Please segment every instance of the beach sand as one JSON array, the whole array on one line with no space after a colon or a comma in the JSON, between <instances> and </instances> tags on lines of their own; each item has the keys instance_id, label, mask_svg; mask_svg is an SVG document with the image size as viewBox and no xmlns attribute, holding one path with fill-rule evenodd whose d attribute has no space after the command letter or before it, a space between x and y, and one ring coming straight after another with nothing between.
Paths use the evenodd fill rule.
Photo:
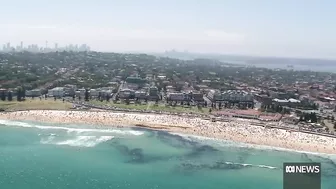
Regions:
<instances>
[{"instance_id":1,"label":"beach sand","mask_svg":"<svg viewBox=\"0 0 336 189\"><path fill-rule=\"evenodd\" d=\"M208 137L213 138L229 140L251 144L271 146L301 151L336 154L336 139L334 138L310 134L298 132L291 132L280 129L274 129L251 125L251 121L243 119L233 119L228 122L213 122L199 118L194 118L171 115L166 115L131 113L121 113L98 111L54 111L33 110L29 111L22 111L16 112L0 113L0 119L17 120L24 120L44 122L60 123L64 124L68 123L89 124L97 125L97 127L101 127L111 125L120 127L127 126L140 126L155 129L165 130L171 132Z\"/></svg>"}]
</instances>

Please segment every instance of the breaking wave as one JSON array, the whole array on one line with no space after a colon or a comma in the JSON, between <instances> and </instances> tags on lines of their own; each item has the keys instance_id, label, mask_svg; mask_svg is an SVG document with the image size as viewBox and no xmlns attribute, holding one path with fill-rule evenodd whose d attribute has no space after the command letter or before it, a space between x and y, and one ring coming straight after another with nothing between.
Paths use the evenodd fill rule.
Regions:
<instances>
[{"instance_id":1,"label":"breaking wave","mask_svg":"<svg viewBox=\"0 0 336 189\"><path fill-rule=\"evenodd\" d=\"M225 162L225 164L232 165L241 165L245 167L256 167L260 168L275 169L280 169L280 168L272 166L265 165L261 165L247 164L237 163L229 162Z\"/></svg>"},{"instance_id":2,"label":"breaking wave","mask_svg":"<svg viewBox=\"0 0 336 189\"><path fill-rule=\"evenodd\" d=\"M141 131L126 130L112 129L96 129L78 128L68 127L58 126L54 126L42 125L27 123L18 121L0 120L0 124L6 125L9 126L13 126L29 128L34 128L43 129L48 130L46 129L53 130L64 130L68 132L69 133L79 133L77 134L84 133L93 133L91 132L98 133L113 133L123 135L135 135L137 136L142 135L145 133Z\"/></svg>"},{"instance_id":3,"label":"breaking wave","mask_svg":"<svg viewBox=\"0 0 336 189\"><path fill-rule=\"evenodd\" d=\"M45 144L64 145L78 147L93 147L99 144L110 140L114 138L114 136L77 136L73 139L70 139L62 141L55 141L55 137L54 136L50 136L45 140L41 140L41 144Z\"/></svg>"}]
</instances>

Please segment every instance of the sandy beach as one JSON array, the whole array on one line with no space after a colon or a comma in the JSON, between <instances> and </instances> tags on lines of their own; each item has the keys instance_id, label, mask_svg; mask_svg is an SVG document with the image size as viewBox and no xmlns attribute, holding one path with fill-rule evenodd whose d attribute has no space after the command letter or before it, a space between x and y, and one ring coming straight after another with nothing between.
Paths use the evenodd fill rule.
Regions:
<instances>
[{"instance_id":1,"label":"sandy beach","mask_svg":"<svg viewBox=\"0 0 336 189\"><path fill-rule=\"evenodd\" d=\"M336 139L334 138L298 132L291 132L280 129L274 129L251 125L251 121L243 119L233 119L229 122L213 122L199 118L188 118L179 116L171 115L141 114L129 113L121 113L98 111L51 111L35 110L33 111L24 111L4 113L0 114L0 119L15 120L24 120L45 122L60 123L94 124L98 127L109 126L129 126L142 125L154 129L162 129L170 132L208 137L213 138L229 140L251 144L263 145L290 149L294 150L332 154L336 154Z\"/></svg>"}]
</instances>

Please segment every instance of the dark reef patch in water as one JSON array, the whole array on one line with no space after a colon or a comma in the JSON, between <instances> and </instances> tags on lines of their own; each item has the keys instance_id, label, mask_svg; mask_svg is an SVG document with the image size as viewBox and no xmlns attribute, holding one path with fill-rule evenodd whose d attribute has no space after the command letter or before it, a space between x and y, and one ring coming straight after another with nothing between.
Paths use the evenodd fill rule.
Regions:
<instances>
[{"instance_id":1,"label":"dark reef patch in water","mask_svg":"<svg viewBox=\"0 0 336 189\"><path fill-rule=\"evenodd\" d=\"M253 167L251 165L247 165L235 164L229 164L225 162L221 161L220 161L218 162L217 162L213 165L210 166L209 169L218 170L237 170L241 169Z\"/></svg>"},{"instance_id":2,"label":"dark reef patch in water","mask_svg":"<svg viewBox=\"0 0 336 189\"><path fill-rule=\"evenodd\" d=\"M336 163L332 160L331 159L320 156L316 156L316 157L318 160L313 162L320 162L322 164L322 168L320 169L322 169L321 174L326 177L335 178L336 180ZM326 166L323 166L324 165Z\"/></svg>"},{"instance_id":3,"label":"dark reef patch in water","mask_svg":"<svg viewBox=\"0 0 336 189\"><path fill-rule=\"evenodd\" d=\"M301 153L301 158L303 161L314 162L314 160L309 157L308 154L304 153L302 155Z\"/></svg>"},{"instance_id":4,"label":"dark reef patch in water","mask_svg":"<svg viewBox=\"0 0 336 189\"><path fill-rule=\"evenodd\" d=\"M207 170L222 170L220 171L229 170L237 170L250 168L253 166L249 165L233 164L222 161L218 161L213 164L206 164L188 163L182 163L174 169L180 172L189 173L189 174L196 171Z\"/></svg>"},{"instance_id":5,"label":"dark reef patch in water","mask_svg":"<svg viewBox=\"0 0 336 189\"><path fill-rule=\"evenodd\" d=\"M156 131L156 135L158 139L164 143L176 148L187 148L196 146L198 143L199 142L191 141L186 139L181 136L168 133L169 132L161 131Z\"/></svg>"},{"instance_id":6,"label":"dark reef patch in water","mask_svg":"<svg viewBox=\"0 0 336 189\"><path fill-rule=\"evenodd\" d=\"M237 161L236 159L235 162L242 163L246 162L246 161L251 155L252 153L253 155L253 150L251 149L241 149L242 151L238 153Z\"/></svg>"},{"instance_id":7,"label":"dark reef patch in water","mask_svg":"<svg viewBox=\"0 0 336 189\"><path fill-rule=\"evenodd\" d=\"M193 148L192 152L191 152L184 156L188 157L186 158L199 157L199 156L204 154L208 155L212 153L216 153L220 151L215 148L211 146L207 145L203 145L201 146L197 146Z\"/></svg>"},{"instance_id":8,"label":"dark reef patch in water","mask_svg":"<svg viewBox=\"0 0 336 189\"><path fill-rule=\"evenodd\" d=\"M305 162L318 162L322 164L322 169L321 174L326 177L336 178L336 163L332 160L331 159L320 156L313 155L304 153L302 153L301 156L302 161Z\"/></svg>"},{"instance_id":9,"label":"dark reef patch in water","mask_svg":"<svg viewBox=\"0 0 336 189\"><path fill-rule=\"evenodd\" d=\"M171 157L152 156L144 154L143 149L141 148L136 148L132 149L125 145L120 144L117 142L115 142L111 145L114 147L122 154L127 157L128 161L127 159L126 163L142 164L145 163L149 163L157 161L161 161L173 158Z\"/></svg>"}]
</instances>

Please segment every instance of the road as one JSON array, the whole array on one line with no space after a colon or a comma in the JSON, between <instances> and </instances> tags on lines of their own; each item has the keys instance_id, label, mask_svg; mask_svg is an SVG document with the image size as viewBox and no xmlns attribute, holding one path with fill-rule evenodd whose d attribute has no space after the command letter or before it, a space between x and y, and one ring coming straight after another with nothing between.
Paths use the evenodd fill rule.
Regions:
<instances>
[{"instance_id":1,"label":"road","mask_svg":"<svg viewBox=\"0 0 336 189\"><path fill-rule=\"evenodd\" d=\"M112 99L113 101L117 99L116 98L117 95L123 87L124 83L124 81L122 81L118 88L117 93L113 94Z\"/></svg>"}]
</instances>

